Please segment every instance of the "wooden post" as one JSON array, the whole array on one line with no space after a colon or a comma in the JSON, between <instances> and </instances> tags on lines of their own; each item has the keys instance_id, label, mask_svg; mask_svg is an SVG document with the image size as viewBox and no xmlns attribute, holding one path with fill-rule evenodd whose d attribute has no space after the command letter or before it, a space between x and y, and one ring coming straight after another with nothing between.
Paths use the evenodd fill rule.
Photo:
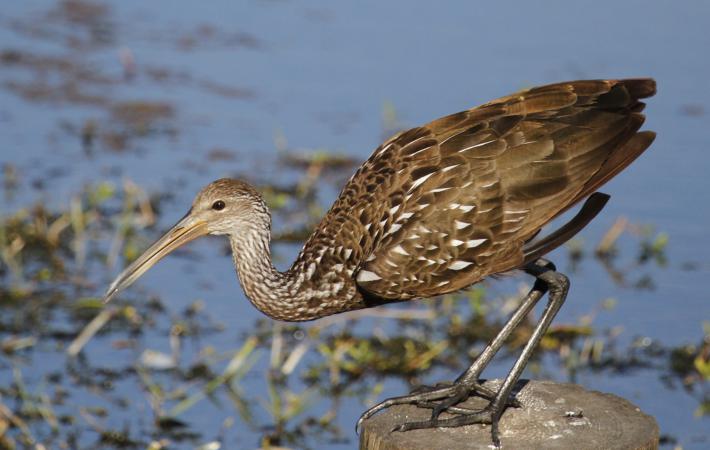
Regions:
<instances>
[{"instance_id":1,"label":"wooden post","mask_svg":"<svg viewBox=\"0 0 710 450\"><path fill-rule=\"evenodd\" d=\"M628 401L614 395L585 390L580 386L572 384L562 384L545 381L532 381L522 380L516 387L522 408L507 408L499 423L502 449L605 449L644 450L657 449L659 444L659 429L654 418L645 414ZM360 439L360 450L372 450L493 449L489 426L473 425L456 428L442 428L401 432L390 432L396 425L408 421L426 420L429 416L430 410L408 405L400 405L381 412L363 423ZM460 406L475 409L485 407L486 401L480 398L471 398ZM484 385L497 390L500 380L491 380ZM447 413L441 417L450 417Z\"/></svg>"}]
</instances>

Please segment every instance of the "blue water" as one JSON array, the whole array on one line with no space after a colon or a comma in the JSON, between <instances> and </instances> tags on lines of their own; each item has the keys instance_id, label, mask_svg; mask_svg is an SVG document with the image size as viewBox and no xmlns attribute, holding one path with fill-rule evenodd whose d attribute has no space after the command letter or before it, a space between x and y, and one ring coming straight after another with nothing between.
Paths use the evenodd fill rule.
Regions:
<instances>
[{"instance_id":1,"label":"blue water","mask_svg":"<svg viewBox=\"0 0 710 450\"><path fill-rule=\"evenodd\" d=\"M85 184L128 177L150 191L171 190L175 193L162 217L165 226L183 216L198 188L216 178L247 172L264 181L279 178L274 138L282 134L292 149L328 149L364 160L382 139L382 105L393 104L402 126L413 126L529 86L570 79L652 76L658 81L658 95L648 101L646 127L659 133L652 149L603 189L613 196L605 211L582 235L586 242L595 243L619 215L634 223L651 224L670 235L668 268L649 268L657 289L643 292L615 285L599 265L588 263L572 279L572 292L558 322L574 322L606 297L619 300L614 311L601 313L594 323L601 328L622 325L624 337L646 336L669 345L697 342L710 315L710 299L704 286L710 272L707 241L710 205L704 194L710 189L709 126L710 32L710 4L703 2L598 1L579 5L567 1L474 3L466 1L420 4L406 1L345 3L265 1L147 2L134 0L109 3L112 32L107 42L92 49L70 49L62 38L77 32L68 24L47 23L61 37L49 40L17 32L16 21L41 23L54 2L7 2L0 13L0 47L42 54L77 58L104 74L120 79L119 49L133 52L138 72L135 79L103 86L99 89L117 100L152 99L174 103L179 131L174 136L158 135L135 141L123 153L96 149L92 157L85 156L79 138L66 132L61 123L82 124L85 119L108 117L102 108L62 102L29 102L5 88L0 90L0 162L16 164L24 180L19 195L2 203L0 213L10 212L39 197L58 207ZM230 329L216 336L212 345L223 350L240 347L239 334L260 317L243 296L218 240L212 239L191 246L199 261L168 257L146 275L138 286L167 300L178 310L198 298L206 300L209 311ZM684 449L708 446L708 419L692 416L697 402L682 391L663 389L655 373L642 372L621 376L581 376L582 385L627 397L658 419L661 429L676 436ZM225 417L235 415L233 410L206 407L188 418L214 435ZM154 82L143 71L152 66L189 74L190 81ZM218 30L215 36L201 38L187 51L175 41L205 24ZM205 80L254 93L250 98L223 97L200 86ZM347 433L364 406L355 400L342 405L338 422ZM238 424L228 441L248 449L256 445L257 436ZM2 66L0 81L29 80L43 76L24 69ZM236 160L207 162L206 153L216 148L233 149ZM96 339L87 350L98 365L107 343ZM286 266L299 247L283 244L278 250ZM255 376L244 381L250 390L266 392L262 380ZM389 379L385 395L399 394L406 386ZM229 38L246 34L254 38L256 45L240 45ZM33 190L31 180L42 180L51 195ZM167 341L145 343L167 352ZM688 106L701 108L700 115L683 114ZM493 283L493 292L508 293L514 282L497 289ZM324 204L333 200L335 189L323 193ZM505 374L505 365L495 366L492 376ZM696 271L682 270L686 262L697 263ZM621 250L634 251L631 243L620 242ZM110 275L97 282L97 296Z\"/></svg>"}]
</instances>

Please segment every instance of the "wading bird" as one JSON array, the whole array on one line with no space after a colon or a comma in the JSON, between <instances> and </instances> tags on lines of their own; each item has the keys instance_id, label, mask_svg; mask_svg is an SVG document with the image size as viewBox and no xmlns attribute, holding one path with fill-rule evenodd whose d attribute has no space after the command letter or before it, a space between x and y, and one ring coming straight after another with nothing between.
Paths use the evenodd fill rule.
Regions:
<instances>
[{"instance_id":1,"label":"wading bird","mask_svg":"<svg viewBox=\"0 0 710 450\"><path fill-rule=\"evenodd\" d=\"M654 141L654 132L638 131L644 121L642 99L655 94L655 81L648 79L573 81L532 88L398 134L382 144L352 176L289 270L281 273L273 266L270 253L271 215L261 195L245 182L223 178L208 185L197 195L188 214L120 274L107 290L106 302L172 250L205 234L227 235L243 291L257 309L276 320L307 321L342 312L417 298L426 298L459 291L491 275L519 269L535 277L535 283L499 334L488 344L476 360L454 383L383 401L363 414L357 424L388 406L407 403L433 409L430 420L400 424L397 430L491 424L493 443L499 446L498 421L507 405L518 405L510 392L540 340L563 303L569 289L569 279L541 257L570 239L601 210L609 197L595 191L631 163ZM479 385L478 377L513 331L548 290L550 298L528 342L497 392ZM575 218L542 239L534 239L542 227L583 199L587 199ZM457 408L450 419L439 415L472 395L480 395L490 401L483 410L464 412Z\"/></svg>"}]
</instances>

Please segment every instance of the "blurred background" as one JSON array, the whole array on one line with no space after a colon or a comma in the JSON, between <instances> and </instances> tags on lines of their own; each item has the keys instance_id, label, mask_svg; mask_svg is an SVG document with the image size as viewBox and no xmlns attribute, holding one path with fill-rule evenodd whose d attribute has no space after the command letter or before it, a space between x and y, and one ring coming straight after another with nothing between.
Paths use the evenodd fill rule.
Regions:
<instances>
[{"instance_id":1,"label":"blurred background","mask_svg":"<svg viewBox=\"0 0 710 450\"><path fill-rule=\"evenodd\" d=\"M288 448L345 449L358 445L353 423L372 402L407 392L414 385L455 379L501 325L531 281L523 275L488 281L460 295L344 315L298 325L269 321L250 305L239 288L224 239L202 239L163 261L107 308L99 299L112 278L187 210L199 188L218 177L242 177L260 187L273 211L277 266L285 270L349 176L380 142L393 133L530 86L572 79L652 76L658 81L658 95L648 101L646 127L659 133L652 149L603 189L613 197L603 213L573 241L550 256L573 281L569 298L524 376L574 383L625 397L659 420L663 448L709 448L710 440L710 299L705 282L710 278L708 175L710 4L702 1L548 2L451 2L422 5L404 1L335 3L270 0L196 2L67 0L5 3L0 14L0 372L0 448L183 448L220 449ZM532 316L484 375L490 378L504 376L533 327Z\"/></svg>"}]
</instances>

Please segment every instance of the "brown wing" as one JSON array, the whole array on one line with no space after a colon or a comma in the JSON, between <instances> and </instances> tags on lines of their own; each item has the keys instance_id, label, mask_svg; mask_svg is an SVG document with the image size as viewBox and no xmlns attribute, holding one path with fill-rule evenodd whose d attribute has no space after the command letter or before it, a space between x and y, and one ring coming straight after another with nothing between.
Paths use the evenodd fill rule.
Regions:
<instances>
[{"instance_id":1,"label":"brown wing","mask_svg":"<svg viewBox=\"0 0 710 450\"><path fill-rule=\"evenodd\" d=\"M655 94L654 80L618 80L578 81L533 88L466 111L448 116L396 136L380 146L349 183L372 194L365 205L351 204L355 218L367 231L361 239L362 260L354 275L361 288L382 298L427 297L461 289L488 275L514 269L524 263L523 246L547 222L593 192L625 167L651 144L653 133L637 133L644 120L640 99Z\"/></svg>"}]
</instances>

